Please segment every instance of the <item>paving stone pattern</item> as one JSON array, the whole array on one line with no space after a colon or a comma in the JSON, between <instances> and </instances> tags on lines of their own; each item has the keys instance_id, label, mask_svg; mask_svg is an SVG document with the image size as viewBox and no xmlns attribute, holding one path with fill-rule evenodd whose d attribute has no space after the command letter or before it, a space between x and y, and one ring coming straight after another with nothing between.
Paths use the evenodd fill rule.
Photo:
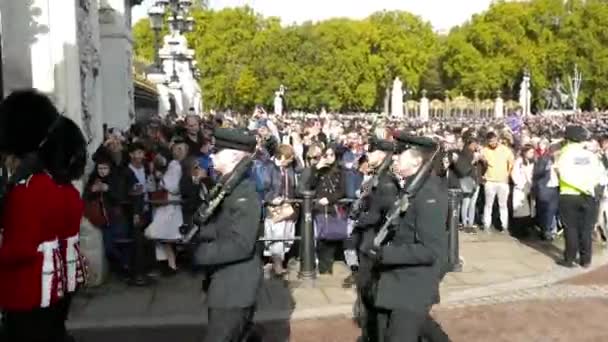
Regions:
<instances>
[{"instance_id":1,"label":"paving stone pattern","mask_svg":"<svg viewBox=\"0 0 608 342\"><path fill-rule=\"evenodd\" d=\"M433 314L444 327L454 341L540 341L608 341L604 320L608 310L608 266L598 267L608 262L608 255L598 249L591 270L561 268L554 263L561 257L562 242L551 244L538 241L521 242L501 234L462 234L461 239L461 253L465 262L463 272L449 274L442 285L442 304L433 309ZM148 342L173 340L199 342L204 334L206 311L198 277L183 273L172 279L160 279L155 286L148 288L134 288L115 282L87 291L76 299L69 324L81 342L112 341L144 341ZM352 323L352 304L356 298L354 289L341 289L342 279L350 273L342 263L336 263L333 276L318 277L314 288L303 287L297 279L297 264L291 265L292 272L286 282L275 279L266 281L258 298L259 309L256 315L257 329L264 341L293 342L354 341L360 330Z\"/></svg>"}]
</instances>

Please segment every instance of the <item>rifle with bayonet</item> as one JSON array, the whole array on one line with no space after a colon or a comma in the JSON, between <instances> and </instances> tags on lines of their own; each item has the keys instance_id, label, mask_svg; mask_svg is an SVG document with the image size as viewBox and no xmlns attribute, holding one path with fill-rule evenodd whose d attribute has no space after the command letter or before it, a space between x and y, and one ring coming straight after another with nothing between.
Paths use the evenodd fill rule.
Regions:
<instances>
[{"instance_id":1,"label":"rifle with bayonet","mask_svg":"<svg viewBox=\"0 0 608 342\"><path fill-rule=\"evenodd\" d=\"M440 148L437 144L431 157L425 163L416 174L412 180L407 186L402 197L396 202L394 208L388 216L385 222L376 235L374 239L374 247L379 248L391 240L394 233L392 228L395 224L395 221L404 213L408 210L410 204L410 200L418 191L427 180L432 171L435 160L439 154Z\"/></svg>"},{"instance_id":2,"label":"rifle with bayonet","mask_svg":"<svg viewBox=\"0 0 608 342\"><path fill-rule=\"evenodd\" d=\"M246 156L238 163L233 171L227 175L221 177L219 181L208 194L201 192L204 202L195 213L193 219L193 225L188 233L184 235L183 241L188 242L196 235L215 213L223 201L243 179L252 168L253 160L253 156Z\"/></svg>"},{"instance_id":3,"label":"rifle with bayonet","mask_svg":"<svg viewBox=\"0 0 608 342\"><path fill-rule=\"evenodd\" d=\"M387 153L381 164L376 171L373 176L363 187L362 191L360 195L352 205L351 210L349 214L349 218L354 221L358 220L361 214L361 213L365 211L366 204L370 195L377 187L380 181L380 178L389 170L392 163L392 153Z\"/></svg>"}]
</instances>

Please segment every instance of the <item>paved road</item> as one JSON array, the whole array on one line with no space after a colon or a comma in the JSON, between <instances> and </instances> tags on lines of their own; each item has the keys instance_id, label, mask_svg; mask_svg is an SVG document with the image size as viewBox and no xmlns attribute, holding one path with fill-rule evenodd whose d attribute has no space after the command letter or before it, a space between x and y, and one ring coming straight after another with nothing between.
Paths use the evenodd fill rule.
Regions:
<instances>
[{"instance_id":1,"label":"paved road","mask_svg":"<svg viewBox=\"0 0 608 342\"><path fill-rule=\"evenodd\" d=\"M583 298L562 300L518 302L439 310L435 314L453 341L482 342L490 341L494 342L509 341L542 342L548 341L555 342L596 342L608 341L608 329L606 329L606 314L608 310L608 299ZM354 341L360 332L350 319L343 318L332 319L301 321L290 323L275 323L258 326L257 330L262 335L265 342L331 342ZM129 341L153 342L160 341L200 342L204 333L203 328L189 326L153 329L98 331L89 331L78 341L87 342L110 341L114 342Z\"/></svg>"},{"instance_id":2,"label":"paved road","mask_svg":"<svg viewBox=\"0 0 608 342\"><path fill-rule=\"evenodd\" d=\"M608 313L608 265L597 270L552 286L535 289L529 289L438 308L433 312L453 341L482 342L490 341L559 342L601 342L608 341L608 329L606 329L606 313ZM332 319L267 323L257 326L256 330L264 342L331 342L354 341L360 332L349 318L334 318ZM204 335L204 328L191 325L144 329L129 329L91 330L76 332L79 342L120 342L124 341L161 342L171 341L188 342L201 342Z\"/></svg>"}]
</instances>

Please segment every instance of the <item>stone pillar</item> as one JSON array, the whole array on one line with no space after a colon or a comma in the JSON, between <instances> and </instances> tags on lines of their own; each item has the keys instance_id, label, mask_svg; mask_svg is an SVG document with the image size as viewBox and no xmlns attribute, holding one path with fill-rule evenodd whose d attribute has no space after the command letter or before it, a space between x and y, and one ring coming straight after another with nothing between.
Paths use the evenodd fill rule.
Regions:
<instances>
[{"instance_id":1,"label":"stone pillar","mask_svg":"<svg viewBox=\"0 0 608 342\"><path fill-rule=\"evenodd\" d=\"M383 114L387 115L387 117L390 113L390 91L388 87L385 90L384 102L383 109Z\"/></svg>"},{"instance_id":2,"label":"stone pillar","mask_svg":"<svg viewBox=\"0 0 608 342\"><path fill-rule=\"evenodd\" d=\"M102 104L103 114L103 120L109 127L128 128L136 116L134 111L133 86L131 18L131 2L127 0L100 0L99 13L101 44L101 69L103 96Z\"/></svg>"},{"instance_id":3,"label":"stone pillar","mask_svg":"<svg viewBox=\"0 0 608 342\"><path fill-rule=\"evenodd\" d=\"M501 96L501 91L497 91L497 96L495 100L495 104L494 117L497 118L503 118L504 116L504 102Z\"/></svg>"},{"instance_id":4,"label":"stone pillar","mask_svg":"<svg viewBox=\"0 0 608 342\"><path fill-rule=\"evenodd\" d=\"M450 94L448 90L445 90L444 93L444 111L443 118L451 118L452 116L450 98Z\"/></svg>"},{"instance_id":5,"label":"stone pillar","mask_svg":"<svg viewBox=\"0 0 608 342\"><path fill-rule=\"evenodd\" d=\"M103 141L102 85L100 71L101 66L100 51L100 34L98 0L81 0L76 2L77 33L79 68L79 75L78 84L80 85L81 127L90 144L88 149L91 156ZM103 245L103 237L100 230L92 225L88 220L83 219L80 232L82 252L87 256L89 264L89 286L101 285L106 277L108 269ZM94 164L90 160L89 169L93 168Z\"/></svg>"},{"instance_id":6,"label":"stone pillar","mask_svg":"<svg viewBox=\"0 0 608 342\"><path fill-rule=\"evenodd\" d=\"M80 56L81 81L82 93L81 103L82 109L83 131L90 142L89 153L92 154L103 141L103 136L102 85L100 71L101 66L100 51L100 37L99 16L97 0L79 0L78 17L78 41Z\"/></svg>"},{"instance_id":7,"label":"stone pillar","mask_svg":"<svg viewBox=\"0 0 608 342\"><path fill-rule=\"evenodd\" d=\"M426 90L422 90L422 97L420 100L420 120L423 122L428 122L429 120L429 100L426 95L427 95L427 91Z\"/></svg>"}]
</instances>

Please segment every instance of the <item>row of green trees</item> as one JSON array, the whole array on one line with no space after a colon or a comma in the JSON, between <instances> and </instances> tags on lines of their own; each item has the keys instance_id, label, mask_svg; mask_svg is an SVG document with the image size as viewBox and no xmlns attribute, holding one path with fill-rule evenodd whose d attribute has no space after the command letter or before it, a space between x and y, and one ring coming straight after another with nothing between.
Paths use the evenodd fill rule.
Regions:
<instances>
[{"instance_id":1,"label":"row of green trees","mask_svg":"<svg viewBox=\"0 0 608 342\"><path fill-rule=\"evenodd\" d=\"M294 109L315 110L319 109L369 111L382 110L387 88L398 75L417 98L425 88L432 97L442 97L446 89L454 95L461 93L468 96L493 97L500 90L505 97L516 98L523 70L528 68L532 76L532 88L536 107L543 107L540 91L550 86L554 78L559 77L566 83L576 64L584 76L579 102L585 107L608 107L608 2L604 0L534 0L527 2L495 2L486 12L472 17L470 21L444 35L436 34L429 23L407 12L397 11L378 12L362 20L338 18L315 23L308 22L298 25L282 26L278 18L261 16L249 8L229 8L217 11L207 9L202 6L192 12L197 28L188 37L202 73L201 85L206 108L245 110L257 104L271 105L274 91L283 83L288 89L288 106ZM138 57L152 62L154 55L154 36L146 19L134 26L135 52Z\"/></svg>"}]
</instances>

